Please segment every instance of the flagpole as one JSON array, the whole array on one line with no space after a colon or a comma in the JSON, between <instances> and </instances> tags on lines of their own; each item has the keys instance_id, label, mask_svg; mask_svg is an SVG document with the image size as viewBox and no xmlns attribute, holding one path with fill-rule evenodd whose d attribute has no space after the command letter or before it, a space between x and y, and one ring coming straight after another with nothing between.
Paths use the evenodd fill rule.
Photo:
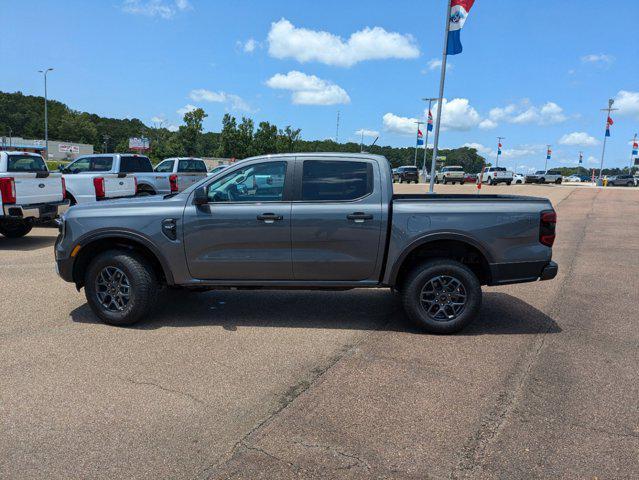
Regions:
<instances>
[{"instance_id":1,"label":"flagpole","mask_svg":"<svg viewBox=\"0 0 639 480\"><path fill-rule=\"evenodd\" d=\"M428 123L429 119L428 115L429 115L431 111L432 102L438 99L434 98L424 98L421 100L429 102L428 103L427 125L424 148L422 173L425 181L426 177L426 164L427 150L430 124ZM432 171L431 174L432 176Z\"/></svg>"},{"instance_id":2,"label":"flagpole","mask_svg":"<svg viewBox=\"0 0 639 480\"><path fill-rule=\"evenodd\" d=\"M414 160L414 166L417 167L417 156L419 137L420 125L424 123L420 121L416 121L417 129L416 136L416 142Z\"/></svg>"},{"instance_id":3,"label":"flagpole","mask_svg":"<svg viewBox=\"0 0 639 480\"><path fill-rule=\"evenodd\" d=\"M635 152L634 146L637 142L637 138L638 134L636 132L632 141L632 143L630 159L629 173L632 174L632 170L634 166L634 162L633 160L634 154L634 150Z\"/></svg>"},{"instance_id":4,"label":"flagpole","mask_svg":"<svg viewBox=\"0 0 639 480\"><path fill-rule=\"evenodd\" d=\"M438 146L440 129L442 108L445 81L447 58L447 54L448 36L450 27L451 5L451 0L447 0L447 9L445 25L442 60L439 92L437 108L437 116L435 124L434 143L431 166L431 174L429 188L429 193L434 193L435 169L438 150Z\"/></svg>"},{"instance_id":5,"label":"flagpole","mask_svg":"<svg viewBox=\"0 0 639 480\"><path fill-rule=\"evenodd\" d=\"M496 159L496 163L495 167L496 167L500 166L498 164L501 151L501 141L506 138L504 137L497 137L498 139L498 146Z\"/></svg>"},{"instance_id":6,"label":"flagpole","mask_svg":"<svg viewBox=\"0 0 639 480\"><path fill-rule=\"evenodd\" d=\"M598 179L598 184L601 184L603 166L604 162L605 152L607 139L608 135L605 135L603 145L601 158L600 165L600 169ZM600 109L607 112L606 123L606 130L609 135L609 125L608 120L610 117L611 111L616 110L612 108L614 101L613 99L609 99L608 104L608 108Z\"/></svg>"}]
</instances>

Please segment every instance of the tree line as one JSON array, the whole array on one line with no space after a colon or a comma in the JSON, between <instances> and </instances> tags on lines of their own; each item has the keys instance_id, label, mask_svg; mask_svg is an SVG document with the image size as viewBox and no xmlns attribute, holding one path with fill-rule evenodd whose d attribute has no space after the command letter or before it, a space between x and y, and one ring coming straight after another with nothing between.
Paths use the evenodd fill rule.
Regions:
<instances>
[{"instance_id":1,"label":"tree line","mask_svg":"<svg viewBox=\"0 0 639 480\"><path fill-rule=\"evenodd\" d=\"M171 131L164 127L149 127L137 118L129 119L106 118L95 114L73 110L63 103L55 100L48 100L49 138L55 140L92 144L95 152L128 152L128 138L133 137L148 137L151 145L150 157L155 162L168 157L179 156L217 157L243 159L255 155L298 152L337 152L360 153L360 144L355 142L338 143L331 139L319 140L303 140L300 129L289 125L282 128L267 121L258 122L257 127L253 119L246 117L238 119L228 113L224 115L220 132L203 132L203 122L207 115L201 108L186 113L177 131ZM38 139L44 138L44 97L24 95L20 92L10 93L0 92L0 136L9 136L9 128L13 136ZM451 165L462 165L467 172L478 173L487 162L475 149L463 147L449 150L440 150L438 154L446 158L445 163ZM393 167L413 164L415 156L415 147L374 146L365 147L366 152L385 156ZM424 151L420 148L417 152L418 166L422 165ZM427 165L430 165L432 149L427 151Z\"/></svg>"}]
</instances>

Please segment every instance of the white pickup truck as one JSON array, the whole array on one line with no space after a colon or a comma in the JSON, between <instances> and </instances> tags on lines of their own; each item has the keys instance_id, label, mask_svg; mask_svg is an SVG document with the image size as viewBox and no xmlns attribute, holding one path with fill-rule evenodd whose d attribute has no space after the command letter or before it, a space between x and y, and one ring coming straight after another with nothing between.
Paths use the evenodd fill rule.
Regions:
<instances>
[{"instance_id":1,"label":"white pickup truck","mask_svg":"<svg viewBox=\"0 0 639 480\"><path fill-rule=\"evenodd\" d=\"M15 151L2 151L0 155L0 234L10 238L19 238L29 233L35 223L53 220L68 209L69 203L66 199L64 178L58 173L50 173L43 158L38 154Z\"/></svg>"},{"instance_id":2,"label":"white pickup truck","mask_svg":"<svg viewBox=\"0 0 639 480\"><path fill-rule=\"evenodd\" d=\"M436 173L435 182L439 184L440 182L444 184L451 183L458 183L462 185L465 183L465 173L463 167L459 166L444 166L440 171Z\"/></svg>"},{"instance_id":3,"label":"white pickup truck","mask_svg":"<svg viewBox=\"0 0 639 480\"><path fill-rule=\"evenodd\" d=\"M60 169L66 182L67 194L72 205L119 198L136 196L137 186L135 176L128 174L120 169L122 158L135 156L131 155L95 154L80 157L70 164Z\"/></svg>"},{"instance_id":4,"label":"white pickup truck","mask_svg":"<svg viewBox=\"0 0 639 480\"><path fill-rule=\"evenodd\" d=\"M138 181L138 194L143 195L166 194L180 192L203 179L207 177L207 170L206 163L200 158L185 157L167 158L155 167L153 174L136 174Z\"/></svg>"},{"instance_id":5,"label":"white pickup truck","mask_svg":"<svg viewBox=\"0 0 639 480\"><path fill-rule=\"evenodd\" d=\"M506 183L507 185L511 185L514 177L513 172L509 171L503 167L488 167L484 169L482 178L481 179L482 183L486 183L490 185L495 185L499 183Z\"/></svg>"}]
</instances>

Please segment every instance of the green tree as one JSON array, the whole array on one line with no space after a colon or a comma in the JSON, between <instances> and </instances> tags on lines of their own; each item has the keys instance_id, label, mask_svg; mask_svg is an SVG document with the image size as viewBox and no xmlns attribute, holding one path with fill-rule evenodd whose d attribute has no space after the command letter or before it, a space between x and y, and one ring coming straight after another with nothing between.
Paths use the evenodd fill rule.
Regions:
<instances>
[{"instance_id":1,"label":"green tree","mask_svg":"<svg viewBox=\"0 0 639 480\"><path fill-rule=\"evenodd\" d=\"M179 127L178 135L185 151L186 155L192 156L197 154L198 147L198 143L202 134L203 124L203 120L208 116L202 108L197 108L184 114L183 120L185 125Z\"/></svg>"},{"instance_id":2,"label":"green tree","mask_svg":"<svg viewBox=\"0 0 639 480\"><path fill-rule=\"evenodd\" d=\"M236 158L236 147L239 135L236 119L231 114L226 113L223 118L222 123L222 130L220 134L220 143L217 156L227 158Z\"/></svg>"},{"instance_id":3,"label":"green tree","mask_svg":"<svg viewBox=\"0 0 639 480\"><path fill-rule=\"evenodd\" d=\"M284 153L295 152L301 139L301 129L294 129L290 126L286 126L284 130L279 130L277 141L277 149L278 153Z\"/></svg>"},{"instance_id":4,"label":"green tree","mask_svg":"<svg viewBox=\"0 0 639 480\"><path fill-rule=\"evenodd\" d=\"M254 137L253 141L254 155L260 155L276 153L278 145L277 142L278 131L277 126L268 122L260 122L260 123Z\"/></svg>"}]
</instances>

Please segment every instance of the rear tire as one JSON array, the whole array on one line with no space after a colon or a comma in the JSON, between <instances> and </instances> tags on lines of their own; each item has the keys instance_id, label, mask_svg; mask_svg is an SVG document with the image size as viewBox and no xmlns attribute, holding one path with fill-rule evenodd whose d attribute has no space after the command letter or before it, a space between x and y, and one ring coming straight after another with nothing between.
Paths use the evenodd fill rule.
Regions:
<instances>
[{"instance_id":1,"label":"rear tire","mask_svg":"<svg viewBox=\"0 0 639 480\"><path fill-rule=\"evenodd\" d=\"M488 184L492 186L494 183L492 177L489 177L488 180Z\"/></svg>"},{"instance_id":2,"label":"rear tire","mask_svg":"<svg viewBox=\"0 0 639 480\"><path fill-rule=\"evenodd\" d=\"M464 185L465 181L461 181L460 184L460 185Z\"/></svg>"},{"instance_id":3,"label":"rear tire","mask_svg":"<svg viewBox=\"0 0 639 480\"><path fill-rule=\"evenodd\" d=\"M446 259L439 259L430 261L416 267L411 271L403 284L401 289L403 306L409 318L427 332L441 334L451 334L461 330L478 316L481 308L482 294L480 283L474 273L466 266L457 261Z\"/></svg>"},{"instance_id":4,"label":"rear tire","mask_svg":"<svg viewBox=\"0 0 639 480\"><path fill-rule=\"evenodd\" d=\"M33 225L27 222L23 221L19 221L15 222L11 221L12 222L8 222L0 224L0 233L7 238L20 238L28 234L32 229Z\"/></svg>"},{"instance_id":5,"label":"rear tire","mask_svg":"<svg viewBox=\"0 0 639 480\"><path fill-rule=\"evenodd\" d=\"M555 184L560 184L562 183L562 179L560 178L558 178L555 182Z\"/></svg>"},{"instance_id":6,"label":"rear tire","mask_svg":"<svg viewBox=\"0 0 639 480\"><path fill-rule=\"evenodd\" d=\"M118 250L109 250L98 255L89 265L85 274L85 294L88 304L96 315L105 323L117 326L126 326L134 324L150 313L156 302L159 286L153 269L143 257L135 253Z\"/></svg>"},{"instance_id":7,"label":"rear tire","mask_svg":"<svg viewBox=\"0 0 639 480\"><path fill-rule=\"evenodd\" d=\"M443 180L443 184L446 185L447 183L447 179L444 175Z\"/></svg>"}]
</instances>

